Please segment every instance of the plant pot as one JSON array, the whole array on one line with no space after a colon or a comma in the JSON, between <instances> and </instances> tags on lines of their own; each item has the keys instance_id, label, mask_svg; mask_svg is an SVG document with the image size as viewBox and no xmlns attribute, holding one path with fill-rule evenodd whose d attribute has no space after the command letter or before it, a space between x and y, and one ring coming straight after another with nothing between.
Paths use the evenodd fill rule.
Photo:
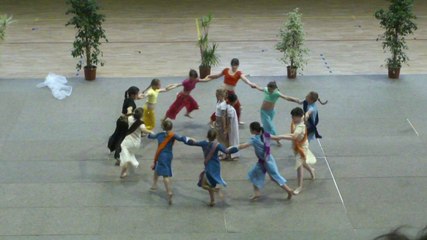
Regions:
<instances>
[{"instance_id":1,"label":"plant pot","mask_svg":"<svg viewBox=\"0 0 427 240\"><path fill-rule=\"evenodd\" d=\"M199 68L199 74L200 79L202 79L209 75L210 75L211 71L211 67L209 66L204 66L200 65Z\"/></svg>"},{"instance_id":2,"label":"plant pot","mask_svg":"<svg viewBox=\"0 0 427 240\"><path fill-rule=\"evenodd\" d=\"M95 66L88 67L90 66L85 66L84 69L85 79L89 81L92 81L96 79L96 71L97 67Z\"/></svg>"},{"instance_id":3,"label":"plant pot","mask_svg":"<svg viewBox=\"0 0 427 240\"><path fill-rule=\"evenodd\" d=\"M398 79L400 75L400 67L388 67L388 77L391 79Z\"/></svg>"},{"instance_id":4,"label":"plant pot","mask_svg":"<svg viewBox=\"0 0 427 240\"><path fill-rule=\"evenodd\" d=\"M287 66L287 77L290 79L295 79L297 74L297 68L295 67Z\"/></svg>"}]
</instances>

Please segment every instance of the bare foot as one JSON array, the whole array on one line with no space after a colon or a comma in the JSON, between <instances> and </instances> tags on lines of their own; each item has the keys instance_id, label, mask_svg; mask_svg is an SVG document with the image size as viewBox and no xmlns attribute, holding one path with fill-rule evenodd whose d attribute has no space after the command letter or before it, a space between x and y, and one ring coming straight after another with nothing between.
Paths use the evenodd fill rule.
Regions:
<instances>
[{"instance_id":1,"label":"bare foot","mask_svg":"<svg viewBox=\"0 0 427 240\"><path fill-rule=\"evenodd\" d=\"M152 186L151 188L150 186L150 191L153 192L157 191L157 186Z\"/></svg>"},{"instance_id":2,"label":"bare foot","mask_svg":"<svg viewBox=\"0 0 427 240\"><path fill-rule=\"evenodd\" d=\"M172 193L168 193L168 204L171 205L172 205L172 200L173 194Z\"/></svg>"},{"instance_id":3,"label":"bare foot","mask_svg":"<svg viewBox=\"0 0 427 240\"><path fill-rule=\"evenodd\" d=\"M258 195L253 195L250 197L250 201L256 201L262 196Z\"/></svg>"},{"instance_id":4,"label":"bare foot","mask_svg":"<svg viewBox=\"0 0 427 240\"><path fill-rule=\"evenodd\" d=\"M315 173L315 169L313 168L311 168L311 180L315 180L316 178Z\"/></svg>"},{"instance_id":5,"label":"bare foot","mask_svg":"<svg viewBox=\"0 0 427 240\"><path fill-rule=\"evenodd\" d=\"M245 123L246 122L240 121L239 120L239 125L244 125Z\"/></svg>"},{"instance_id":6,"label":"bare foot","mask_svg":"<svg viewBox=\"0 0 427 240\"><path fill-rule=\"evenodd\" d=\"M224 195L221 189L217 188L216 191L216 192L221 200L222 201L224 201Z\"/></svg>"},{"instance_id":7,"label":"bare foot","mask_svg":"<svg viewBox=\"0 0 427 240\"><path fill-rule=\"evenodd\" d=\"M120 160L118 159L116 159L115 166L120 166Z\"/></svg>"},{"instance_id":8,"label":"bare foot","mask_svg":"<svg viewBox=\"0 0 427 240\"><path fill-rule=\"evenodd\" d=\"M302 190L302 187L297 187L299 188L296 188L293 192L294 195L298 195Z\"/></svg>"},{"instance_id":9,"label":"bare foot","mask_svg":"<svg viewBox=\"0 0 427 240\"><path fill-rule=\"evenodd\" d=\"M295 194L294 191L287 191L288 197L287 195L287 200L291 200L292 196Z\"/></svg>"},{"instance_id":10,"label":"bare foot","mask_svg":"<svg viewBox=\"0 0 427 240\"><path fill-rule=\"evenodd\" d=\"M210 207L214 207L216 203L215 202L211 202L207 205Z\"/></svg>"},{"instance_id":11,"label":"bare foot","mask_svg":"<svg viewBox=\"0 0 427 240\"><path fill-rule=\"evenodd\" d=\"M281 142L279 141L281 140L278 140L276 141L278 146L282 146Z\"/></svg>"},{"instance_id":12,"label":"bare foot","mask_svg":"<svg viewBox=\"0 0 427 240\"><path fill-rule=\"evenodd\" d=\"M188 113L187 112L184 116L191 119L194 118Z\"/></svg>"},{"instance_id":13,"label":"bare foot","mask_svg":"<svg viewBox=\"0 0 427 240\"><path fill-rule=\"evenodd\" d=\"M124 169L123 167L120 175L120 178L124 178L127 177L128 173L127 172L127 167L124 167Z\"/></svg>"}]
</instances>

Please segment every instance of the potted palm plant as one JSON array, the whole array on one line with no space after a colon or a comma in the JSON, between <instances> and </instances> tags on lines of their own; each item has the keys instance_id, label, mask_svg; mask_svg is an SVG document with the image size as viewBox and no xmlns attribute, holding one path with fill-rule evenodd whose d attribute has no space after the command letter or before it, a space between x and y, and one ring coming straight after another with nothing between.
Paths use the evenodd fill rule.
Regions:
<instances>
[{"instance_id":1,"label":"potted palm plant","mask_svg":"<svg viewBox=\"0 0 427 240\"><path fill-rule=\"evenodd\" d=\"M198 45L200 49L201 59L201 64L199 67L200 78L203 78L207 76L211 73L211 67L216 66L219 62L219 56L216 52L218 45L215 43L210 44L208 37L209 27L212 20L212 15L211 14L201 17L197 22L200 23L202 30L198 40Z\"/></svg>"},{"instance_id":2,"label":"potted palm plant","mask_svg":"<svg viewBox=\"0 0 427 240\"><path fill-rule=\"evenodd\" d=\"M309 50L303 46L305 36L301 19L301 15L299 12L298 7L288 14L288 19L280 30L279 41L276 45L276 49L283 53L283 55L280 60L287 64L287 77L291 79L297 78L296 77L298 67L302 71L307 62L305 58Z\"/></svg>"},{"instance_id":3,"label":"potted palm plant","mask_svg":"<svg viewBox=\"0 0 427 240\"><path fill-rule=\"evenodd\" d=\"M7 15L3 15L1 16L0 17L0 40L4 40L5 35L5 31L6 31L8 25L12 23L13 21L11 16L8 17Z\"/></svg>"},{"instance_id":4,"label":"potted palm plant","mask_svg":"<svg viewBox=\"0 0 427 240\"><path fill-rule=\"evenodd\" d=\"M100 7L95 0L66 0L66 4L70 6L66 13L68 15L72 15L71 19L66 24L66 26L71 25L77 30L71 54L74 58L85 58L87 64L84 66L85 80L94 80L96 77L96 71L98 63L103 67L104 63L100 58L103 54L99 47L100 47L102 39L108 42L105 34L105 30L102 28L102 24L105 20L105 15L98 13ZM79 71L83 65L81 61L77 63L77 70Z\"/></svg>"},{"instance_id":5,"label":"potted palm plant","mask_svg":"<svg viewBox=\"0 0 427 240\"><path fill-rule=\"evenodd\" d=\"M412 34L417 28L416 24L412 21L417 18L412 12L414 0L389 0L391 3L387 11L381 9L375 12L375 18L379 20L381 28L385 29L385 32L379 36L378 40L382 40L382 46L384 50L387 49L391 52L391 57L386 59L386 64L388 68L388 77L392 79L399 79L400 71L403 63L406 63L409 59L405 52L408 48L405 38L407 35Z\"/></svg>"}]
</instances>

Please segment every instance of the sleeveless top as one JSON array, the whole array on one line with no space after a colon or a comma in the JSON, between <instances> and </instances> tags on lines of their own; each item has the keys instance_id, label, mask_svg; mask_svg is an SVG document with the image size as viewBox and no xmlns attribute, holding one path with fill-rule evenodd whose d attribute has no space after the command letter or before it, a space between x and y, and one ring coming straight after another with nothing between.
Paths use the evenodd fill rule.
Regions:
<instances>
[{"instance_id":1,"label":"sleeveless top","mask_svg":"<svg viewBox=\"0 0 427 240\"><path fill-rule=\"evenodd\" d=\"M230 69L229 68L225 68L222 72L222 73L224 76L224 83L228 85L235 86L236 86L237 82L240 80L242 73L241 71L237 71L234 75L230 75L229 72Z\"/></svg>"},{"instance_id":2,"label":"sleeveless top","mask_svg":"<svg viewBox=\"0 0 427 240\"><path fill-rule=\"evenodd\" d=\"M264 90L264 101L269 102L276 103L279 97L280 97L280 93L278 89L276 89L271 93L269 92L267 87L265 87Z\"/></svg>"}]
</instances>

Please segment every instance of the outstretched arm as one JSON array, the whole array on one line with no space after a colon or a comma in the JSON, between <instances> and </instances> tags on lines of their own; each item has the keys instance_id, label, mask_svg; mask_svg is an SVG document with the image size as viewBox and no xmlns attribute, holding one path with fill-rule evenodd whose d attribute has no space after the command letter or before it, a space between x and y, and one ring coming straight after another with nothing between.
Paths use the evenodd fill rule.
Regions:
<instances>
[{"instance_id":1,"label":"outstretched arm","mask_svg":"<svg viewBox=\"0 0 427 240\"><path fill-rule=\"evenodd\" d=\"M241 76L242 81L244 82L253 88L255 88L256 84L252 83L250 80L249 81L243 73Z\"/></svg>"},{"instance_id":2,"label":"outstretched arm","mask_svg":"<svg viewBox=\"0 0 427 240\"><path fill-rule=\"evenodd\" d=\"M210 75L209 75L203 79L201 80L208 81L213 80L219 78L223 76L223 75L222 71L221 73Z\"/></svg>"},{"instance_id":3,"label":"outstretched arm","mask_svg":"<svg viewBox=\"0 0 427 240\"><path fill-rule=\"evenodd\" d=\"M280 92L280 97L288 101L297 103L298 104L302 104L302 101L300 99L293 97L285 95L281 93Z\"/></svg>"},{"instance_id":4,"label":"outstretched arm","mask_svg":"<svg viewBox=\"0 0 427 240\"><path fill-rule=\"evenodd\" d=\"M166 92L178 87L179 87L179 84L170 84L168 85L164 88L159 89L159 92Z\"/></svg>"},{"instance_id":5,"label":"outstretched arm","mask_svg":"<svg viewBox=\"0 0 427 240\"><path fill-rule=\"evenodd\" d=\"M244 144L240 144L238 147L239 151L240 150L250 147L252 145L249 143L242 143Z\"/></svg>"},{"instance_id":6,"label":"outstretched arm","mask_svg":"<svg viewBox=\"0 0 427 240\"><path fill-rule=\"evenodd\" d=\"M286 134L274 136L277 139L273 139L273 136L272 139L275 140L293 140L297 138L297 134L293 133L295 134Z\"/></svg>"},{"instance_id":7,"label":"outstretched arm","mask_svg":"<svg viewBox=\"0 0 427 240\"><path fill-rule=\"evenodd\" d=\"M254 83L253 88L258 90L262 92L264 92L264 89L259 86L256 84L255 85Z\"/></svg>"}]
</instances>

